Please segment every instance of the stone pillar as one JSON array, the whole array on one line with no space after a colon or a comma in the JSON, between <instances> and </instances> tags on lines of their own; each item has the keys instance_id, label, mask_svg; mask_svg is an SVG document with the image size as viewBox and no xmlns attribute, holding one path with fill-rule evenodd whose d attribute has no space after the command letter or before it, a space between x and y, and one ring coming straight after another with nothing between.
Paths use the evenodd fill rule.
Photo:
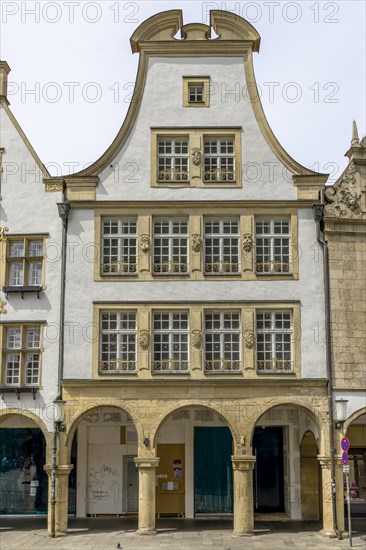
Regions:
<instances>
[{"instance_id":1,"label":"stone pillar","mask_svg":"<svg viewBox=\"0 0 366 550\"><path fill-rule=\"evenodd\" d=\"M335 458L335 472L336 490L336 494L337 518L338 528L341 533L345 533L345 524L344 513L345 509L344 498L344 479L342 459L340 455Z\"/></svg>"},{"instance_id":2,"label":"stone pillar","mask_svg":"<svg viewBox=\"0 0 366 550\"><path fill-rule=\"evenodd\" d=\"M322 485L322 501L323 523L323 527L319 534L325 537L332 538L336 537L333 524L332 492L331 477L331 465L330 457L318 456L318 459L321 467Z\"/></svg>"},{"instance_id":3,"label":"stone pillar","mask_svg":"<svg viewBox=\"0 0 366 550\"><path fill-rule=\"evenodd\" d=\"M234 500L233 520L234 518L234 536L252 536L254 531L254 510L253 487L253 472L255 461L255 456L232 456L233 470Z\"/></svg>"},{"instance_id":4,"label":"stone pillar","mask_svg":"<svg viewBox=\"0 0 366 550\"><path fill-rule=\"evenodd\" d=\"M139 471L139 500L138 523L138 529L137 534L142 535L156 535L155 524L155 495L156 491L155 486L155 472L159 462L159 458L151 457L141 458L139 457L134 459Z\"/></svg>"},{"instance_id":5,"label":"stone pillar","mask_svg":"<svg viewBox=\"0 0 366 550\"><path fill-rule=\"evenodd\" d=\"M68 526L68 482L69 474L73 467L73 465L58 465L56 471L56 493L55 516L55 537L66 535ZM52 531L52 527L51 523L52 519L51 506L51 485L52 465L48 464L43 467L48 476L48 532L51 536Z\"/></svg>"}]
</instances>

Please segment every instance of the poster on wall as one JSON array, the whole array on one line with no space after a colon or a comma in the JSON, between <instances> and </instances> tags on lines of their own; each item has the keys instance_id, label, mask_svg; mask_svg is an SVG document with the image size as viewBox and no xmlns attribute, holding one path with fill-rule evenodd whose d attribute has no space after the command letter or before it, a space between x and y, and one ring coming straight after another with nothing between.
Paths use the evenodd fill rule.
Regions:
<instances>
[{"instance_id":1,"label":"poster on wall","mask_svg":"<svg viewBox=\"0 0 366 550\"><path fill-rule=\"evenodd\" d=\"M174 478L179 478L183 477L182 466L182 460L180 459L174 459L173 462Z\"/></svg>"}]
</instances>

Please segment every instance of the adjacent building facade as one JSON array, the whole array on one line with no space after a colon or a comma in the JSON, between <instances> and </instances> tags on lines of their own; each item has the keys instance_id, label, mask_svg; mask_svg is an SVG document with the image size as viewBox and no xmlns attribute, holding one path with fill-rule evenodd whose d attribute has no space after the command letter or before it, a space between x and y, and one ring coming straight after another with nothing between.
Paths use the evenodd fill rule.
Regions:
<instances>
[{"instance_id":1,"label":"adjacent building facade","mask_svg":"<svg viewBox=\"0 0 366 550\"><path fill-rule=\"evenodd\" d=\"M211 24L183 24L180 10L160 13L141 24L131 37L132 51L141 55L134 95L123 125L109 149L91 167L73 176L50 177L30 147L2 96L4 131L1 213L2 285L5 295L1 303L3 428L41 430L44 436L43 463L58 497L49 520L50 532L66 533L69 512L81 517L138 513L140 534L155 533L155 516L172 515L190 518L203 514L233 513L235 535L252 535L255 513L283 513L292 519L323 519L323 534L334 535L333 503L337 509L339 530L343 530L343 491L332 504L332 476L325 340L317 335L325 320L323 260L312 212L328 176L312 172L294 161L276 140L264 115L255 84L252 56L259 51L260 36L247 21L229 12L211 11ZM13 462L0 474L14 492L17 475L27 469L19 461L21 451L32 466L36 444L24 442L22 449L3 446ZM38 167L21 188L11 166L28 160ZM36 510L39 469L31 471L33 495L22 496ZM331 213L326 206L325 228L331 232ZM337 484L342 488L341 468L337 460ZM55 425L52 414L62 409L63 416ZM58 218L56 203L62 203L63 222ZM8 67L2 63L2 74L6 82ZM56 496L49 490L49 509ZM57 465L51 452L57 443ZM53 248L58 252L57 261L51 262ZM24 218L17 215L23 202ZM219 37L210 39L211 28Z\"/></svg>"},{"instance_id":2,"label":"adjacent building facade","mask_svg":"<svg viewBox=\"0 0 366 550\"><path fill-rule=\"evenodd\" d=\"M341 437L347 436L351 445L349 452L350 462L351 508L357 516L364 503L366 495L366 351L364 339L366 328L365 294L366 268L366 205L365 201L366 183L366 138L359 139L356 123L354 123L350 149L346 153L349 163L346 169L334 186L325 190L324 227L324 234L329 246L330 305L332 333L333 385L334 403L344 401L347 411L345 424L337 430L336 447L339 451Z\"/></svg>"}]
</instances>

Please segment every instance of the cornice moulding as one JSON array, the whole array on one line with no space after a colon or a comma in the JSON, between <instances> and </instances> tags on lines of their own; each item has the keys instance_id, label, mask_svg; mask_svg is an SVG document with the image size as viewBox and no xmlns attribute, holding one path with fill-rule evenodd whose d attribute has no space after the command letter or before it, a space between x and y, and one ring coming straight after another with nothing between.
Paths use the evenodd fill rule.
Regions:
<instances>
[{"instance_id":1,"label":"cornice moulding","mask_svg":"<svg viewBox=\"0 0 366 550\"><path fill-rule=\"evenodd\" d=\"M286 200L281 200L275 201L271 200L265 201L261 200L247 201L234 200L230 201L208 201L204 199L200 201L178 201L173 199L164 201L132 201L112 200L108 201L102 200L69 200L70 204L73 208L86 209L111 209L118 208L141 209L152 209L157 208L162 209L183 208L197 208L199 209L216 208L220 209L225 208L249 208L267 209L302 208L311 208L314 203L314 199Z\"/></svg>"}]
</instances>

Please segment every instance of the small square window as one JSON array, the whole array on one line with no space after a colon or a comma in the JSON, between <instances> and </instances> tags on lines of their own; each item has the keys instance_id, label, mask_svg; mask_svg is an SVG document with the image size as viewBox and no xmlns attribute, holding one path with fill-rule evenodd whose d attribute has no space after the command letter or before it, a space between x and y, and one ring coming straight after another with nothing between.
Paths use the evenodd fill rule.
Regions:
<instances>
[{"instance_id":1,"label":"small square window","mask_svg":"<svg viewBox=\"0 0 366 550\"><path fill-rule=\"evenodd\" d=\"M204 101L204 88L203 84L189 84L188 87L188 99L189 103L200 103Z\"/></svg>"},{"instance_id":2,"label":"small square window","mask_svg":"<svg viewBox=\"0 0 366 550\"><path fill-rule=\"evenodd\" d=\"M183 77L183 107L209 107L210 86L209 88L210 79L208 76L202 77L196 76L198 77Z\"/></svg>"}]
</instances>

